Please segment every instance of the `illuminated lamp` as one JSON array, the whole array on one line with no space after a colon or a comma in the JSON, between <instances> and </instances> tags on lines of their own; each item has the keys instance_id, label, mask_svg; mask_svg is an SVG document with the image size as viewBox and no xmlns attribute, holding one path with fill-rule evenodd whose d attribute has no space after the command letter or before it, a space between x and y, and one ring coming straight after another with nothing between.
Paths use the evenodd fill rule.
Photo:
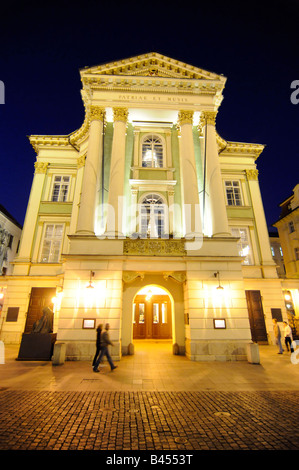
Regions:
<instances>
[{"instance_id":1,"label":"illuminated lamp","mask_svg":"<svg viewBox=\"0 0 299 470\"><path fill-rule=\"evenodd\" d=\"M92 278L94 277L95 273L96 272L90 271L90 277L89 284L85 287L89 289L92 288L93 290L94 286L92 282Z\"/></svg>"},{"instance_id":2,"label":"illuminated lamp","mask_svg":"<svg viewBox=\"0 0 299 470\"><path fill-rule=\"evenodd\" d=\"M214 276L219 278L218 279L219 284L216 289L219 291L223 291L221 290L225 289L221 286L220 281L220 275L219 271L218 271L214 273Z\"/></svg>"},{"instance_id":3,"label":"illuminated lamp","mask_svg":"<svg viewBox=\"0 0 299 470\"><path fill-rule=\"evenodd\" d=\"M149 289L146 296L146 301L150 301L152 296L153 295L151 290Z\"/></svg>"}]
</instances>

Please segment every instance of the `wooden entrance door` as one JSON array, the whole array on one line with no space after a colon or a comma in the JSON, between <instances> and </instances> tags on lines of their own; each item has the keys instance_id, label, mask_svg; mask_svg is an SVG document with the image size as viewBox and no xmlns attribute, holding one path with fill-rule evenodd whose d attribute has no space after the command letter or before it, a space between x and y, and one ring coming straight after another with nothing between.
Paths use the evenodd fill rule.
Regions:
<instances>
[{"instance_id":1,"label":"wooden entrance door","mask_svg":"<svg viewBox=\"0 0 299 470\"><path fill-rule=\"evenodd\" d=\"M29 334L32 330L33 324L42 317L42 311L44 307L48 306L53 310L53 304L52 299L56 294L56 288L32 288L30 298L25 328L24 332Z\"/></svg>"},{"instance_id":2,"label":"wooden entrance door","mask_svg":"<svg viewBox=\"0 0 299 470\"><path fill-rule=\"evenodd\" d=\"M133 306L133 339L170 339L172 336L172 319L171 304L169 296L165 295L153 295L150 300L146 300L146 295L140 295L135 298Z\"/></svg>"},{"instance_id":3,"label":"wooden entrance door","mask_svg":"<svg viewBox=\"0 0 299 470\"><path fill-rule=\"evenodd\" d=\"M265 323L264 315L261 298L260 291L256 290L252 290L250 291L246 291L246 296L249 315L250 327L251 328L252 340L259 343L268 343L267 333Z\"/></svg>"}]
</instances>

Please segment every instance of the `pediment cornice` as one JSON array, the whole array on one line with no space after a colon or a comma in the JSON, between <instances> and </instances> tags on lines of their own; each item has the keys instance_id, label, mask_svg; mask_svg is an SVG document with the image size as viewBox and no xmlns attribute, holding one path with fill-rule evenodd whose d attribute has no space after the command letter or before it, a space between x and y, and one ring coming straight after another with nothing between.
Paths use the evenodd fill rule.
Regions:
<instances>
[{"instance_id":1,"label":"pediment cornice","mask_svg":"<svg viewBox=\"0 0 299 470\"><path fill-rule=\"evenodd\" d=\"M227 79L224 76L190 65L155 52L145 54L136 56L125 59L91 67L86 67L80 71L81 77L92 74L102 76L107 75L114 76L112 75L137 77L155 77L179 79L206 80L219 80L224 83Z\"/></svg>"}]
</instances>

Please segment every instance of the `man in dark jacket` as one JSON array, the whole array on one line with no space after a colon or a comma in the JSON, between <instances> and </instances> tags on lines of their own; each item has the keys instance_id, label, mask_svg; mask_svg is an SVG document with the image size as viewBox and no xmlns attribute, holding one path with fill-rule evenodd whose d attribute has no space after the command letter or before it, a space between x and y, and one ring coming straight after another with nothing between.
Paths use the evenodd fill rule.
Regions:
<instances>
[{"instance_id":1,"label":"man in dark jacket","mask_svg":"<svg viewBox=\"0 0 299 470\"><path fill-rule=\"evenodd\" d=\"M101 335L103 326L101 323L97 328L96 348L96 352L92 364L93 368L96 362L96 358L97 359L100 353L101 347Z\"/></svg>"},{"instance_id":2,"label":"man in dark jacket","mask_svg":"<svg viewBox=\"0 0 299 470\"><path fill-rule=\"evenodd\" d=\"M98 367L103 357L106 356L112 371L118 366L115 366L109 353L108 348L109 345L113 346L113 344L110 340L108 332L110 325L107 323L105 327L105 331L102 332L101 337L101 351L100 355L96 361L94 366L93 367L93 371L95 372L99 372Z\"/></svg>"}]
</instances>

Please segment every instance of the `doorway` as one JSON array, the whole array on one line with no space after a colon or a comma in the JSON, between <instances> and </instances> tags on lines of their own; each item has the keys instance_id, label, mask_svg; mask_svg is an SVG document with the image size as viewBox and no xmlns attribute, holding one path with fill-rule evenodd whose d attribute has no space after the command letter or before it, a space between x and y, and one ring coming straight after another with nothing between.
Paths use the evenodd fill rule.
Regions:
<instances>
[{"instance_id":1,"label":"doorway","mask_svg":"<svg viewBox=\"0 0 299 470\"><path fill-rule=\"evenodd\" d=\"M39 320L42 316L42 312L44 307L48 306L53 310L53 304L52 300L56 293L56 288L39 288L33 287L31 291L28 310L27 315L25 328L24 333L30 333L35 322Z\"/></svg>"},{"instance_id":2,"label":"doorway","mask_svg":"<svg viewBox=\"0 0 299 470\"><path fill-rule=\"evenodd\" d=\"M150 288L142 289L135 297L133 304L133 339L172 339L172 307L170 298L166 291L160 288L152 286Z\"/></svg>"},{"instance_id":3,"label":"doorway","mask_svg":"<svg viewBox=\"0 0 299 470\"><path fill-rule=\"evenodd\" d=\"M268 344L268 340L263 309L261 295L259 290L251 290L246 292L246 296L247 304L249 315L249 319L251 331L252 339L253 342L257 342L261 344Z\"/></svg>"}]
</instances>

